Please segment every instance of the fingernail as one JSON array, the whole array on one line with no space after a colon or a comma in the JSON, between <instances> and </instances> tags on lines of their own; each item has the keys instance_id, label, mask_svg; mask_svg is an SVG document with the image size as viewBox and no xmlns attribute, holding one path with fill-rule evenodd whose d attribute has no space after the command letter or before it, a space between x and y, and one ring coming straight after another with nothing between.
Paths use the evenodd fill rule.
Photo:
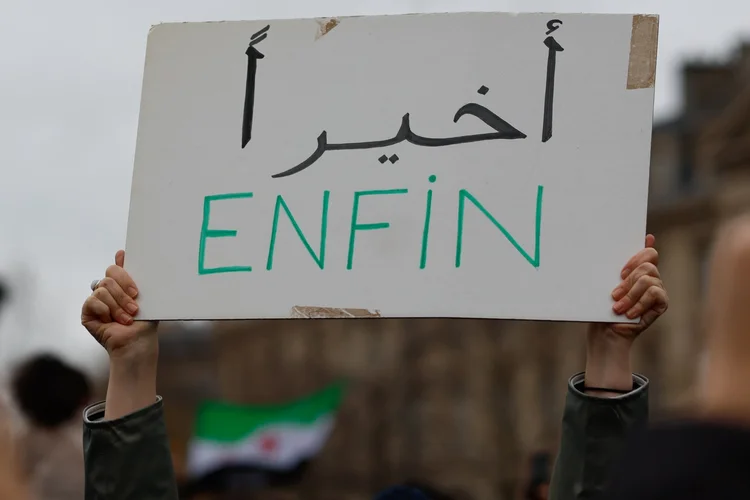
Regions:
<instances>
[{"instance_id":1,"label":"fingernail","mask_svg":"<svg viewBox=\"0 0 750 500\"><path fill-rule=\"evenodd\" d=\"M129 303L126 307L129 313L133 315L137 312L138 308L138 306L134 303Z\"/></svg>"},{"instance_id":2,"label":"fingernail","mask_svg":"<svg viewBox=\"0 0 750 500\"><path fill-rule=\"evenodd\" d=\"M612 292L612 296L613 300L618 301L625 295L625 291L624 286L620 285Z\"/></svg>"},{"instance_id":3,"label":"fingernail","mask_svg":"<svg viewBox=\"0 0 750 500\"><path fill-rule=\"evenodd\" d=\"M621 314L623 309L624 309L624 304L621 300L620 302L617 302L613 307L613 309L617 314Z\"/></svg>"},{"instance_id":4,"label":"fingernail","mask_svg":"<svg viewBox=\"0 0 750 500\"><path fill-rule=\"evenodd\" d=\"M128 291L128 295L129 295L133 298L135 298L138 294L138 293L137 289L133 287L129 287Z\"/></svg>"},{"instance_id":5,"label":"fingernail","mask_svg":"<svg viewBox=\"0 0 750 500\"><path fill-rule=\"evenodd\" d=\"M120 322L123 324L127 325L131 323L132 321L132 317L127 314L123 313L120 316Z\"/></svg>"},{"instance_id":6,"label":"fingernail","mask_svg":"<svg viewBox=\"0 0 750 500\"><path fill-rule=\"evenodd\" d=\"M639 316L641 312L641 308L640 305L635 305L629 312L628 310L627 317L630 319L634 319Z\"/></svg>"},{"instance_id":7,"label":"fingernail","mask_svg":"<svg viewBox=\"0 0 750 500\"><path fill-rule=\"evenodd\" d=\"M621 279L625 279L630 273L630 270L626 268L626 269L623 270L621 274Z\"/></svg>"}]
</instances>

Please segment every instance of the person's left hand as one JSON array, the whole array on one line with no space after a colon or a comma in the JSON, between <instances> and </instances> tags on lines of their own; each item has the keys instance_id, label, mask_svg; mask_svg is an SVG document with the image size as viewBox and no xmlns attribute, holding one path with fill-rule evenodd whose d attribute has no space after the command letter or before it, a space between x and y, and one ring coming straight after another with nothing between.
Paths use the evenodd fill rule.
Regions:
<instances>
[{"instance_id":1,"label":"person's left hand","mask_svg":"<svg viewBox=\"0 0 750 500\"><path fill-rule=\"evenodd\" d=\"M654 249L655 237L649 234L646 238L645 248L632 257L621 271L621 282L612 293L612 297L615 302L613 309L616 314L625 315L628 319L641 318L638 324L623 323L608 324L607 329L613 333L631 341L648 328L668 309L669 299L658 269L659 253Z\"/></svg>"},{"instance_id":2,"label":"person's left hand","mask_svg":"<svg viewBox=\"0 0 750 500\"><path fill-rule=\"evenodd\" d=\"M653 235L647 235L645 248L632 257L621 271L621 282L612 293L614 313L632 319L640 317L639 323L592 323L589 328L587 338L587 353L585 375L585 386L589 388L588 393L601 397L616 397L624 391L632 391L633 383L630 358L630 353L634 340L663 314L668 309L668 298L657 267L659 258L658 252L654 249L655 239Z\"/></svg>"}]
</instances>

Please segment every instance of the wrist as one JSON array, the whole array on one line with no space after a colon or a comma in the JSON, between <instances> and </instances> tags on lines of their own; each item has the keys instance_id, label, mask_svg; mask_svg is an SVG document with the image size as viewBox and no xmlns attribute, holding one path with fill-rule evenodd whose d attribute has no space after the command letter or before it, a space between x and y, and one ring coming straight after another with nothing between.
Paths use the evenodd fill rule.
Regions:
<instances>
[{"instance_id":1,"label":"wrist","mask_svg":"<svg viewBox=\"0 0 750 500\"><path fill-rule=\"evenodd\" d=\"M108 348L108 354L110 359L110 363L127 364L141 364L156 363L158 356L158 323L154 322L143 322L144 329L139 331L135 338L116 347Z\"/></svg>"},{"instance_id":2,"label":"wrist","mask_svg":"<svg viewBox=\"0 0 750 500\"><path fill-rule=\"evenodd\" d=\"M587 339L587 352L585 378L585 386L623 391L631 391L633 386L632 371L630 356L633 339L615 333L605 324L592 324L589 328ZM614 393L609 396L621 395ZM602 391L591 391L598 392L600 396Z\"/></svg>"},{"instance_id":3,"label":"wrist","mask_svg":"<svg viewBox=\"0 0 750 500\"><path fill-rule=\"evenodd\" d=\"M111 420L123 417L156 403L156 384L158 357L158 346L149 346L147 351L143 345L138 351L134 350L122 351L116 356L110 355L110 370L105 409L105 420Z\"/></svg>"},{"instance_id":4,"label":"wrist","mask_svg":"<svg viewBox=\"0 0 750 500\"><path fill-rule=\"evenodd\" d=\"M591 323L587 331L587 350L612 355L622 355L630 353L634 341L633 337L617 333L611 329L609 324L603 323Z\"/></svg>"},{"instance_id":5,"label":"wrist","mask_svg":"<svg viewBox=\"0 0 750 500\"><path fill-rule=\"evenodd\" d=\"M115 377L118 382L127 383L133 383L147 377L155 376L158 363L158 344L153 346L141 346L137 349L125 350L110 355L110 361L109 366L110 378Z\"/></svg>"}]
</instances>

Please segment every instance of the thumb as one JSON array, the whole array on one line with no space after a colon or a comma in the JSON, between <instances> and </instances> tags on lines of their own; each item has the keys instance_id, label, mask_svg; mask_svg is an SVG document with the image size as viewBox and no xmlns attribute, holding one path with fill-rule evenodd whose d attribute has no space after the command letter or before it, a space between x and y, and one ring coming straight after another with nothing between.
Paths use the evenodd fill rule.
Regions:
<instances>
[{"instance_id":1,"label":"thumb","mask_svg":"<svg viewBox=\"0 0 750 500\"><path fill-rule=\"evenodd\" d=\"M124 267L124 264L125 254L124 250L120 250L116 252L115 259L115 264L119 267Z\"/></svg>"},{"instance_id":2,"label":"thumb","mask_svg":"<svg viewBox=\"0 0 750 500\"><path fill-rule=\"evenodd\" d=\"M646 235L645 247L648 248L654 248L655 246L655 236L651 234Z\"/></svg>"}]
</instances>

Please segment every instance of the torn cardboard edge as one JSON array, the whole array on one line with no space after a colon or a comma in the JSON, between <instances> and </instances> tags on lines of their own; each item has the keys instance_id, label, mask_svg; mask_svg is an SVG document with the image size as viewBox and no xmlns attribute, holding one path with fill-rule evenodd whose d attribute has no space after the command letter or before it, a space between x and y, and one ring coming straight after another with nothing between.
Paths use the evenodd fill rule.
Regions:
<instances>
[{"instance_id":1,"label":"torn cardboard edge","mask_svg":"<svg viewBox=\"0 0 750 500\"><path fill-rule=\"evenodd\" d=\"M336 308L324 307L294 306L290 313L290 318L305 319L332 319L355 318L377 318L381 317L380 312L376 310L361 309L355 308Z\"/></svg>"},{"instance_id":2,"label":"torn cardboard edge","mask_svg":"<svg viewBox=\"0 0 750 500\"><path fill-rule=\"evenodd\" d=\"M627 90L653 88L655 84L656 66L658 47L659 18L655 15L633 15L630 49L627 82Z\"/></svg>"}]
</instances>

